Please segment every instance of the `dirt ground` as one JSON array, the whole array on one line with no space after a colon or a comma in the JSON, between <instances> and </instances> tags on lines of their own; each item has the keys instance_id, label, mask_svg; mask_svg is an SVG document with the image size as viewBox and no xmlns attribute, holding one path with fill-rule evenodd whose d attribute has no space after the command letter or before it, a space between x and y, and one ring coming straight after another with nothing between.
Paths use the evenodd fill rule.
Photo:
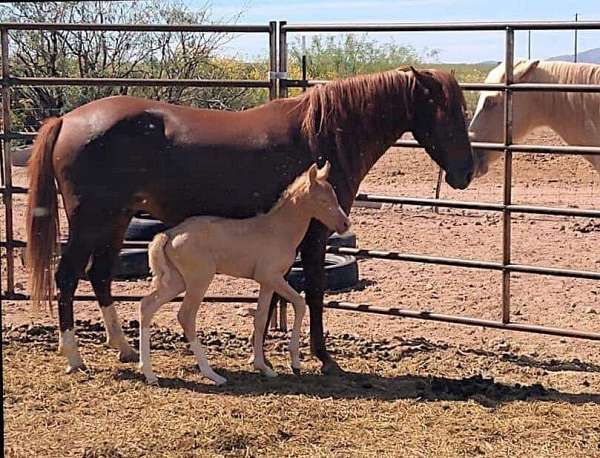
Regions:
<instances>
[{"instance_id":1,"label":"dirt ground","mask_svg":"<svg viewBox=\"0 0 600 458\"><path fill-rule=\"evenodd\" d=\"M276 332L269 340L269 350L280 378L269 381L253 373L245 362L250 353L246 341L252 326L247 304L208 304L200 311L198 324L215 368L231 380L224 388L214 388L193 369L193 358L186 353L176 325L176 304L165 306L157 315L152 357L163 386L159 389L144 386L135 366L118 363L112 350L102 349L100 313L95 303L76 303L81 349L90 368L88 374L64 375L64 360L56 354L55 320L47 316L32 318L28 302L2 302L5 428L5 454L9 456L426 456L600 456L600 347L597 342L501 331L331 310L325 312L329 348L349 374L344 377L319 376L317 363L303 345L305 373L299 377L291 375L285 353L286 336ZM361 282L352 290L328 295L328 299L494 319L501 317L500 272L376 260L359 260ZM354 208L351 216L360 247L412 253L495 261L501 261L502 220L497 213L423 208L385 205L381 208ZM514 214L512 258L519 263L600 271L600 221L591 219ZM513 273L512 317L514 321L600 332L600 283L593 281ZM514 202L539 205L599 208L600 179L586 161L578 157L514 154ZM437 170L420 150L392 149L380 160L364 182L361 191L391 195L433 197ZM498 162L487 176L473 183L467 191L454 191L444 184L442 198L501 203L503 166ZM255 295L258 289L250 282L218 277L209 290L209 295ZM149 290L147 281L115 283L114 293L139 295ZM24 195L15 202L16 237L24 240ZM560 140L548 130L538 130L529 137L529 143L560 144ZM126 324L136 319L136 303L122 302L117 307ZM26 271L17 259L17 291L26 291ZM24 170L14 168L14 183L26 186ZM90 292L89 284L81 283L79 293ZM133 342L138 331L127 328ZM3 251L2 279L6 268Z\"/></svg>"}]
</instances>

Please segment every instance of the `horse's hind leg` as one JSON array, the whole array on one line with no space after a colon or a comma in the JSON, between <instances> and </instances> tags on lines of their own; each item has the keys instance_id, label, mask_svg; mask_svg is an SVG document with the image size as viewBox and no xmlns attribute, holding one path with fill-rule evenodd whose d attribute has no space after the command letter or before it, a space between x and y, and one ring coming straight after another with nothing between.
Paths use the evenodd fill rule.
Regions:
<instances>
[{"instance_id":1,"label":"horse's hind leg","mask_svg":"<svg viewBox=\"0 0 600 458\"><path fill-rule=\"evenodd\" d=\"M91 254L91 250L78 235L76 231L71 231L69 235L69 241L63 250L55 276L58 292L59 330L59 352L67 358L68 362L67 373L84 368L85 366L78 349L74 333L73 299L79 279Z\"/></svg>"},{"instance_id":2,"label":"horse's hind leg","mask_svg":"<svg viewBox=\"0 0 600 458\"><path fill-rule=\"evenodd\" d=\"M102 231L102 236L99 241L95 243L96 248L93 253L92 265L87 273L100 306L107 334L107 345L118 350L118 354L120 362L133 362L138 361L138 354L128 342L122 330L121 324L115 308L111 292L112 273L129 219L128 215L123 214L118 217L113 227L106 231Z\"/></svg>"},{"instance_id":3,"label":"horse's hind leg","mask_svg":"<svg viewBox=\"0 0 600 458\"><path fill-rule=\"evenodd\" d=\"M194 274L192 279L185 275L186 293L181 307L178 313L178 319L183 329L185 337L189 344L190 348L195 356L202 375L213 381L218 385L226 383L227 379L217 374L209 365L204 348L199 342L196 331L196 320L197 312L215 272L208 269L203 269L203 272Z\"/></svg>"}]
</instances>

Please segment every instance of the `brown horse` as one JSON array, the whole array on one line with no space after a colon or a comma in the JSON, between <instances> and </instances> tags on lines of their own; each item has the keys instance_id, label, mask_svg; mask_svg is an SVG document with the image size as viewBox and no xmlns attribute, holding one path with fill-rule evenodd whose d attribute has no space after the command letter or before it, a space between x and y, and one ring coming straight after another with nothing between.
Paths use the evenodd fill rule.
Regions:
<instances>
[{"instance_id":1,"label":"brown horse","mask_svg":"<svg viewBox=\"0 0 600 458\"><path fill-rule=\"evenodd\" d=\"M65 356L82 367L74 337L73 298L79 280L86 269L105 321L109 345L118 349L121 361L137 360L137 355L124 338L111 295L111 274L129 221L136 212L145 211L173 226L193 215L210 215L243 219L269 210L283 190L312 163L330 161L332 166L328 181L333 185L342 208L348 213L361 181L378 159L404 132L411 131L432 158L446 171L446 180L452 187L463 189L469 185L473 172L473 160L464 117L464 97L454 77L439 70L396 70L341 80L317 87L298 97L277 100L244 112L223 112L178 106L126 96L109 97L82 106L59 118L50 118L39 131L30 162L30 186L28 210L28 264L31 269L31 294L34 305L53 296L53 261L57 254L57 208L55 180L62 196L69 223L69 235L55 275L59 296L60 349L78 354ZM326 349L323 334L324 255L329 229L313 220L300 248L306 279L306 299L310 312L311 350L322 361L325 374L340 370Z\"/></svg>"}]
</instances>

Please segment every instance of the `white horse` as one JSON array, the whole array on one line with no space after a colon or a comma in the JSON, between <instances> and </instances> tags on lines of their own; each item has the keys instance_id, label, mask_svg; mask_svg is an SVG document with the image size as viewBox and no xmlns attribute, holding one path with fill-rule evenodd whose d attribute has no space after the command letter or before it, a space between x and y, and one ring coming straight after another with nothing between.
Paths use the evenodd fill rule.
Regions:
<instances>
[{"instance_id":1,"label":"white horse","mask_svg":"<svg viewBox=\"0 0 600 458\"><path fill-rule=\"evenodd\" d=\"M513 92L513 140L518 143L533 129L540 126L551 127L568 145L587 146L600 146L600 93L553 92L533 91L531 92ZM600 65L532 60L518 60L514 66L514 83L600 84ZM486 142L503 142L504 93L500 91L482 91L469 129L471 141ZM473 148L476 168L475 176L486 175L490 163L502 156L502 152ZM485 83L501 83L505 81L505 67L502 63L488 73ZM600 155L583 155L596 170L600 175Z\"/></svg>"},{"instance_id":2,"label":"white horse","mask_svg":"<svg viewBox=\"0 0 600 458\"><path fill-rule=\"evenodd\" d=\"M255 279L260 285L257 311L254 321L254 367L270 377L277 375L264 359L263 339L271 298L274 291L293 304L295 315L289 348L294 372L300 371L299 337L306 304L303 298L285 281L284 276L294 262L298 246L305 235L312 217L316 218L333 231L344 233L350 225L347 215L340 207L335 192L327 180L331 166L328 162L321 170L314 164L293 182L274 206L267 214L238 220L207 216L190 217L179 225L155 237L149 248L150 267L154 275L153 284L155 290L140 302L140 366L149 384L159 384L150 363L150 326L152 317L159 307L185 290L185 294L178 318L191 349L196 357L201 373L219 385L227 380L214 372L208 363L205 352L196 336L196 313L215 274L220 273L242 278Z\"/></svg>"}]
</instances>

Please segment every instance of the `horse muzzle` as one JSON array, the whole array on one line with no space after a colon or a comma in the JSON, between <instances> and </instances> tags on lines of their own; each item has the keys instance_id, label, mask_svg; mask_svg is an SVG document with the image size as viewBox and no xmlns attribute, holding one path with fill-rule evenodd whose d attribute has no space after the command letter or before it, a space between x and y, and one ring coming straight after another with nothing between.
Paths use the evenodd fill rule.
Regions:
<instances>
[{"instance_id":1,"label":"horse muzzle","mask_svg":"<svg viewBox=\"0 0 600 458\"><path fill-rule=\"evenodd\" d=\"M467 188L473 179L474 171L472 167L467 170L460 172L446 173L446 181L452 188L457 189L463 190Z\"/></svg>"}]
</instances>

